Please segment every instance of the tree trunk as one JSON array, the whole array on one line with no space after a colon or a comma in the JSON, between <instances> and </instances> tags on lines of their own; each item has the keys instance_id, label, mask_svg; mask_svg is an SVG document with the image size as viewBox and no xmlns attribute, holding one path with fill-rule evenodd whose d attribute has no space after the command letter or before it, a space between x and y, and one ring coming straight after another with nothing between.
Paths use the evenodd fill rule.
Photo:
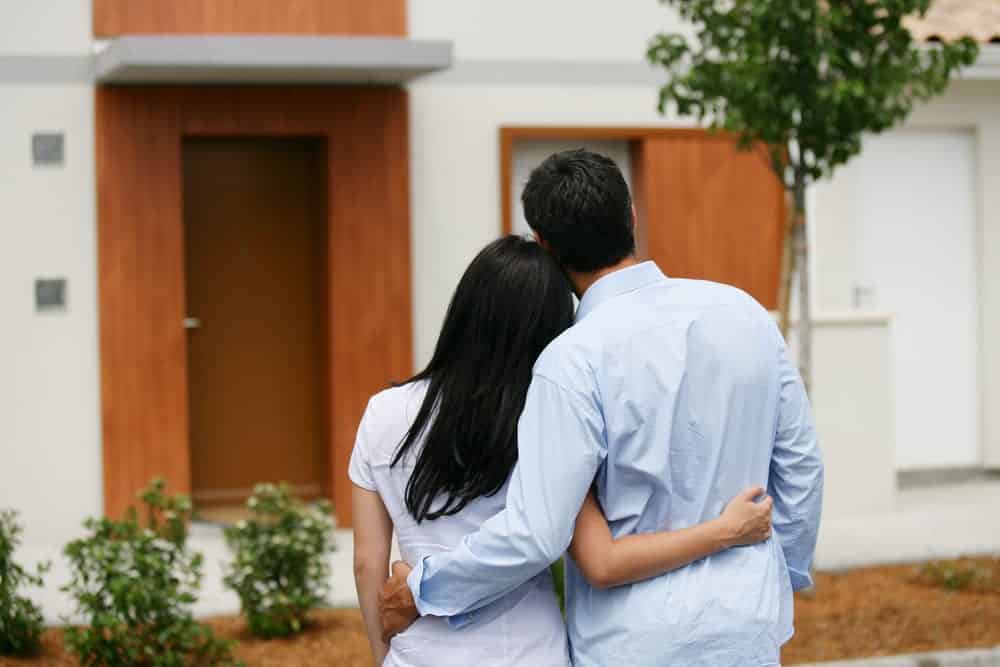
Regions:
<instances>
[{"instance_id":1,"label":"tree trunk","mask_svg":"<svg viewBox=\"0 0 1000 667\"><path fill-rule=\"evenodd\" d=\"M794 236L794 246L799 282L799 320L798 324L799 368L808 395L812 385L812 331L811 308L809 293L809 256L804 199L804 187L801 192L796 194L796 206Z\"/></svg>"},{"instance_id":2,"label":"tree trunk","mask_svg":"<svg viewBox=\"0 0 1000 667\"><path fill-rule=\"evenodd\" d=\"M796 216L795 202L791 193L786 190L782 238L782 248L778 297L779 321L779 327L783 337L787 340L790 327L791 294L796 262L796 254L793 248L793 240Z\"/></svg>"}]
</instances>

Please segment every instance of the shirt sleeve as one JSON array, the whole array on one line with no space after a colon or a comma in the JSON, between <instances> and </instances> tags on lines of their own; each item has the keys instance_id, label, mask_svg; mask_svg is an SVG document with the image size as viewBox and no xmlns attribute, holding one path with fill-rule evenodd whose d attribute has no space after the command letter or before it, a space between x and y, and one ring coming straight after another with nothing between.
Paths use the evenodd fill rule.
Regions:
<instances>
[{"instance_id":1,"label":"shirt sleeve","mask_svg":"<svg viewBox=\"0 0 1000 667\"><path fill-rule=\"evenodd\" d=\"M375 479L372 469L370 451L371 402L369 402L358 428L355 443L350 460L348 471L349 478L355 485L370 491L376 491Z\"/></svg>"},{"instance_id":2,"label":"shirt sleeve","mask_svg":"<svg viewBox=\"0 0 1000 667\"><path fill-rule=\"evenodd\" d=\"M417 563L408 580L420 614L448 617L452 627L461 627L475 620L475 613L469 613L499 599L539 573L562 555L569 546L577 516L598 468L606 454L603 417L596 400L564 388L546 377L535 374L518 427L519 461L514 470L509 484L505 510L494 516L452 550L430 556Z\"/></svg>"},{"instance_id":3,"label":"shirt sleeve","mask_svg":"<svg viewBox=\"0 0 1000 667\"><path fill-rule=\"evenodd\" d=\"M793 589L798 590L812 586L811 568L817 540L822 504L824 469L810 404L799 372L789 358L783 339L779 351L779 411L775 442L770 468L769 494L774 499L773 518L774 532L782 547L789 570Z\"/></svg>"}]
</instances>

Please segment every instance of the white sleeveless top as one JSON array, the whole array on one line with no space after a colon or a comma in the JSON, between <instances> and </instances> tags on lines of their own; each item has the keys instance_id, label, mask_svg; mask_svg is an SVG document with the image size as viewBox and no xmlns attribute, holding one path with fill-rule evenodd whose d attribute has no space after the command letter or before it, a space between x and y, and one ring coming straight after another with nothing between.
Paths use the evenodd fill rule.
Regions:
<instances>
[{"instance_id":1,"label":"white sleeveless top","mask_svg":"<svg viewBox=\"0 0 1000 667\"><path fill-rule=\"evenodd\" d=\"M423 617L391 641L384 667L570 667L565 628L553 590L551 578L545 573L523 585L486 609L475 623L458 630L452 629L445 618ZM412 564L432 554L452 548L505 506L506 487L492 497L475 499L458 514L416 524L405 506L405 489L416 458L413 450L395 467L389 466L423 401L427 386L425 381L388 389L372 397L362 420L350 463L349 475L353 483L379 494L393 521L403 560Z\"/></svg>"}]
</instances>

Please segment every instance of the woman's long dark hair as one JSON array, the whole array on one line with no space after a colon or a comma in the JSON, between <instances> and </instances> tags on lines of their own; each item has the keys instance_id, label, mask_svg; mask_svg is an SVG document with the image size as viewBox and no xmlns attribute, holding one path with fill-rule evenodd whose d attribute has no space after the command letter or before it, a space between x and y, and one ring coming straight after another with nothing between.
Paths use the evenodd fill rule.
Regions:
<instances>
[{"instance_id":1,"label":"woman's long dark hair","mask_svg":"<svg viewBox=\"0 0 1000 667\"><path fill-rule=\"evenodd\" d=\"M517 460L517 422L524 405L535 361L544 348L573 322L573 306L570 285L564 273L537 243L515 236L507 236L489 244L479 253L466 270L452 298L433 355L427 367L407 382L428 381L428 389L420 410L393 459L393 467L424 438L405 492L406 506L417 523L459 513L472 499L495 494L504 486Z\"/></svg>"}]
</instances>

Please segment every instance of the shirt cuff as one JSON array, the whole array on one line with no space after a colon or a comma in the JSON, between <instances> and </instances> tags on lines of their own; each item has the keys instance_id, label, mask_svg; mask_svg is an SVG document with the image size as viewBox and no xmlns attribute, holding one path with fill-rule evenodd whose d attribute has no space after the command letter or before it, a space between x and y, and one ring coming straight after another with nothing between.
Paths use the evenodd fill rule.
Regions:
<instances>
[{"instance_id":1,"label":"shirt cuff","mask_svg":"<svg viewBox=\"0 0 1000 667\"><path fill-rule=\"evenodd\" d=\"M476 615L475 611L449 616L445 611L435 607L422 598L422 581L425 570L426 557L417 562L407 578L407 584L411 591L418 613L422 616L428 616L447 617L448 625L454 629L460 629L469 625L475 620Z\"/></svg>"},{"instance_id":2,"label":"shirt cuff","mask_svg":"<svg viewBox=\"0 0 1000 667\"><path fill-rule=\"evenodd\" d=\"M422 616L429 615L433 615L427 607L421 597L421 587L424 570L424 563L425 559L420 559L414 566L407 578L407 584L410 589L414 599L418 612Z\"/></svg>"},{"instance_id":3,"label":"shirt cuff","mask_svg":"<svg viewBox=\"0 0 1000 667\"><path fill-rule=\"evenodd\" d=\"M803 572L794 568L789 567L789 571L792 587L795 592L813 586L813 579L811 575L808 571Z\"/></svg>"}]
</instances>

